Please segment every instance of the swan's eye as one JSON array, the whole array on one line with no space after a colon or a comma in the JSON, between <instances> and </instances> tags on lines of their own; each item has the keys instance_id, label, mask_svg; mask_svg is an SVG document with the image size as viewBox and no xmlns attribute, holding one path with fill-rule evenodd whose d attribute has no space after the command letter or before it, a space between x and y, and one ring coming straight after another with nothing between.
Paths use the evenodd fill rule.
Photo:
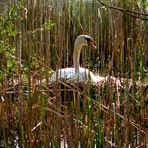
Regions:
<instances>
[{"instance_id":1,"label":"swan's eye","mask_svg":"<svg viewBox=\"0 0 148 148\"><path fill-rule=\"evenodd\" d=\"M87 37L84 39L86 39L88 43L92 40L91 39Z\"/></svg>"}]
</instances>

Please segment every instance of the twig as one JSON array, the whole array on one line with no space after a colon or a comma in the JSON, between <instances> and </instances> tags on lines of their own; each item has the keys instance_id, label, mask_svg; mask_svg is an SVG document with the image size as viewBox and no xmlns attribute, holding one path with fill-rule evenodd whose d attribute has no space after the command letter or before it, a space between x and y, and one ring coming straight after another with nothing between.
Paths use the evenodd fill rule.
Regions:
<instances>
[{"instance_id":1,"label":"twig","mask_svg":"<svg viewBox=\"0 0 148 148\"><path fill-rule=\"evenodd\" d=\"M127 14L131 16L132 17L144 20L148 20L148 18L145 18L133 15L134 14L139 15L148 16L148 14L146 13L139 12L125 9L117 7L111 6L102 2L103 1L98 0L99 3L104 6L108 8L118 10Z\"/></svg>"}]
</instances>

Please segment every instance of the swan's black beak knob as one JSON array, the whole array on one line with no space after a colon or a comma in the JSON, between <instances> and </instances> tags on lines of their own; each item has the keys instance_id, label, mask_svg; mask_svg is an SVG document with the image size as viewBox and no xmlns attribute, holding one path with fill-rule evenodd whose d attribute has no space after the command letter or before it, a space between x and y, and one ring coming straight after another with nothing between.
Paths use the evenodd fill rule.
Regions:
<instances>
[{"instance_id":1,"label":"swan's black beak knob","mask_svg":"<svg viewBox=\"0 0 148 148\"><path fill-rule=\"evenodd\" d=\"M97 47L95 41L91 38L85 38L87 41L88 46L92 48L97 49Z\"/></svg>"}]
</instances>

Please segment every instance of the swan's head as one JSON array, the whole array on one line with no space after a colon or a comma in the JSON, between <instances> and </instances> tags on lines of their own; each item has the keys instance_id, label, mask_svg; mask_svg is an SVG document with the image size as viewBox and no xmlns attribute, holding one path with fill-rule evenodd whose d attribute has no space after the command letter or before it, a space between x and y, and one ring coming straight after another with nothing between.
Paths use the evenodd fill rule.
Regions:
<instances>
[{"instance_id":1,"label":"swan's head","mask_svg":"<svg viewBox=\"0 0 148 148\"><path fill-rule=\"evenodd\" d=\"M75 43L76 44L78 44L82 46L88 46L96 49L97 48L96 45L94 41L90 36L86 35L79 35L76 40Z\"/></svg>"}]
</instances>

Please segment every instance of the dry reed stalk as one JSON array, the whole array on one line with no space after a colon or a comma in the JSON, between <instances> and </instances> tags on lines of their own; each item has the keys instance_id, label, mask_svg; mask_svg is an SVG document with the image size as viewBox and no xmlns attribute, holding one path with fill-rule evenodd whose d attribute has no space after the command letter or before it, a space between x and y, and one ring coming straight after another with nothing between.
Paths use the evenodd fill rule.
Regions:
<instances>
[{"instance_id":1,"label":"dry reed stalk","mask_svg":"<svg viewBox=\"0 0 148 148\"><path fill-rule=\"evenodd\" d=\"M10 12L6 18L1 21L0 26L6 23L5 19L8 17L14 26L14 30L18 33L13 37L6 34L0 36L0 39L4 43L0 42L1 49L7 45L14 45L16 49L14 56L16 60L15 75L8 76L8 70L9 66L7 58L0 61L2 69L4 73L0 86L0 94L1 98L0 105L0 119L1 123L0 130L0 145L7 147L9 146L32 147L60 147L62 139L65 146L74 147L95 147L96 144L101 147L123 147L121 146L130 147L145 146L147 143L147 93L147 85L140 84L136 84L137 78L144 79L145 75L143 70L147 68L147 59L143 60L143 57L147 57L147 51L144 56L142 51L146 51L147 44L146 42L147 34L144 32L147 27L147 23L137 19L132 18L128 15L118 11L108 9L97 3L97 0L90 1L86 0L85 2L69 1L47 0L43 2L39 0L21 1L8 0L8 6L14 7L17 11L18 19L10 19ZM92 35L98 44L99 50L88 52L88 49L82 51L81 60L81 65L85 67L94 67L90 64L86 65L86 62L90 63L96 56L101 56L100 63L97 59L96 66L100 68L100 73L113 75L126 78L123 90L120 92L108 82L100 86L93 86L88 83L84 84L62 82L51 87L48 84L49 70L68 66L72 66L72 58L74 41L77 35L82 33ZM120 2L114 1L115 6L142 11L142 4L140 6L135 3L124 1ZM0 9L1 13L8 8L0 4ZM129 77L136 82L130 85ZM53 27L50 23L50 19L54 23ZM45 84L41 81L46 78ZM0 29L1 31L5 29L7 33L7 28ZM98 73L97 69L93 68L96 73Z\"/></svg>"}]
</instances>

